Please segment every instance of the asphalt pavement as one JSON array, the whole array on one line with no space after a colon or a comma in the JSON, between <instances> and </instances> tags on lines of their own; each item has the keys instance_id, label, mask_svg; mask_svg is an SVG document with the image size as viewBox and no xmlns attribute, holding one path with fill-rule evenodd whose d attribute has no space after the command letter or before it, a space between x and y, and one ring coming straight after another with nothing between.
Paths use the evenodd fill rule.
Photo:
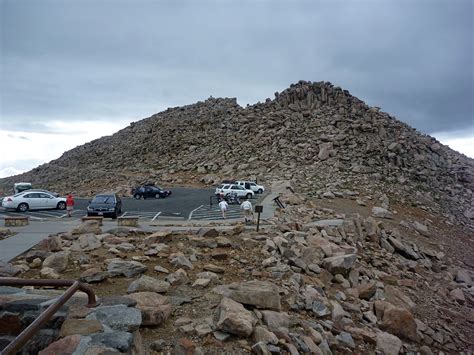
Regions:
<instances>
[{"instance_id":1,"label":"asphalt pavement","mask_svg":"<svg viewBox=\"0 0 474 355\"><path fill-rule=\"evenodd\" d=\"M122 198L122 212L121 216L138 216L142 219L153 221L161 219L202 220L209 220L221 218L221 214L218 208L214 195L215 189L179 188L173 188L171 196L165 198L155 199L143 199L137 200L130 197L126 197ZM5 215L10 216L16 215L29 216L31 221L56 220L61 220L68 219L66 211L62 210L35 210L22 213L12 210L6 210L0 207L0 219L3 219ZM75 204L73 214L73 219L79 219L87 214L86 208L91 198L85 198L75 197ZM241 213L238 205L231 205L228 215L229 219L241 217ZM251 200L253 205L258 204L264 196L255 194L255 198Z\"/></svg>"}]
</instances>

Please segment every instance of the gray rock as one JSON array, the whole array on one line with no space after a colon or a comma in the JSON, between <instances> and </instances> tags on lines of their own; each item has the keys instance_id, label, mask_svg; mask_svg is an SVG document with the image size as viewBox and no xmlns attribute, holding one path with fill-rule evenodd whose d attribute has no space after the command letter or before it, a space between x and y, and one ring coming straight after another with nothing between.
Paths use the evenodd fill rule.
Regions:
<instances>
[{"instance_id":1,"label":"gray rock","mask_svg":"<svg viewBox=\"0 0 474 355\"><path fill-rule=\"evenodd\" d=\"M106 279L110 277L110 273L106 271L103 271L97 268L92 268L83 272L80 277L80 280L89 283L101 282Z\"/></svg>"},{"instance_id":2,"label":"gray rock","mask_svg":"<svg viewBox=\"0 0 474 355\"><path fill-rule=\"evenodd\" d=\"M165 268L158 265L154 267L154 271L161 273L169 274L169 270Z\"/></svg>"},{"instance_id":3,"label":"gray rock","mask_svg":"<svg viewBox=\"0 0 474 355\"><path fill-rule=\"evenodd\" d=\"M113 259L108 263L107 271L113 276L118 276L122 275L126 277L132 277L143 273L147 271L147 267L141 263L134 261L127 261L120 259Z\"/></svg>"},{"instance_id":4,"label":"gray rock","mask_svg":"<svg viewBox=\"0 0 474 355\"><path fill-rule=\"evenodd\" d=\"M185 268L189 270L193 270L193 266L189 259L187 258L183 255L178 255L174 257L172 257L170 262L173 266L181 268Z\"/></svg>"},{"instance_id":5,"label":"gray rock","mask_svg":"<svg viewBox=\"0 0 474 355\"><path fill-rule=\"evenodd\" d=\"M272 331L276 331L282 328L288 329L290 325L290 316L285 312L278 312L266 310L262 310L261 312L263 316L263 321L266 326Z\"/></svg>"},{"instance_id":6,"label":"gray rock","mask_svg":"<svg viewBox=\"0 0 474 355\"><path fill-rule=\"evenodd\" d=\"M319 301L314 301L311 309L314 314L318 317L323 317L327 316L331 314L331 310L321 302Z\"/></svg>"},{"instance_id":7,"label":"gray rock","mask_svg":"<svg viewBox=\"0 0 474 355\"><path fill-rule=\"evenodd\" d=\"M401 349L402 345L402 341L396 336L386 332L378 332L376 339L376 350L381 352L382 354L389 355L398 355Z\"/></svg>"},{"instance_id":8,"label":"gray rock","mask_svg":"<svg viewBox=\"0 0 474 355\"><path fill-rule=\"evenodd\" d=\"M103 345L107 347L119 350L121 352L128 352L133 344L133 336L131 333L122 331L114 331L116 332L94 334L90 335L91 339L90 345Z\"/></svg>"},{"instance_id":9,"label":"gray rock","mask_svg":"<svg viewBox=\"0 0 474 355\"><path fill-rule=\"evenodd\" d=\"M144 275L143 274L140 278L132 282L129 286L127 292L128 293L147 291L155 292L160 293L164 293L168 291L170 287L170 283L160 280Z\"/></svg>"},{"instance_id":10,"label":"gray rock","mask_svg":"<svg viewBox=\"0 0 474 355\"><path fill-rule=\"evenodd\" d=\"M381 207L374 206L372 209L372 215L375 217L388 219L392 219L393 218L393 214L385 208Z\"/></svg>"},{"instance_id":11,"label":"gray rock","mask_svg":"<svg viewBox=\"0 0 474 355\"><path fill-rule=\"evenodd\" d=\"M464 283L468 285L472 285L472 279L468 271L464 269L458 269L456 274L455 281L459 283Z\"/></svg>"},{"instance_id":12,"label":"gray rock","mask_svg":"<svg viewBox=\"0 0 474 355\"><path fill-rule=\"evenodd\" d=\"M72 244L71 249L73 251L89 251L97 249L101 247L102 243L96 235L90 233L88 234L84 234L79 236L77 240L73 242L73 246Z\"/></svg>"},{"instance_id":13,"label":"gray rock","mask_svg":"<svg viewBox=\"0 0 474 355\"><path fill-rule=\"evenodd\" d=\"M272 283L264 281L246 281L248 282L234 283L215 287L213 291L224 296L232 299L237 302L254 306L258 308L278 310L278 312L281 308L281 300L278 287Z\"/></svg>"},{"instance_id":14,"label":"gray rock","mask_svg":"<svg viewBox=\"0 0 474 355\"><path fill-rule=\"evenodd\" d=\"M352 349L355 348L355 344L351 335L352 334L343 331L341 332L336 337L336 339L339 343Z\"/></svg>"},{"instance_id":15,"label":"gray rock","mask_svg":"<svg viewBox=\"0 0 474 355\"><path fill-rule=\"evenodd\" d=\"M114 306L100 306L94 309L91 313L87 315L86 319L96 319L100 321L114 330L126 332L133 332L139 329L142 322L142 318L140 310L130 307L123 305L116 305Z\"/></svg>"},{"instance_id":16,"label":"gray rock","mask_svg":"<svg viewBox=\"0 0 474 355\"><path fill-rule=\"evenodd\" d=\"M4 262L0 260L0 277L13 277L17 275L21 272L21 269L9 263Z\"/></svg>"},{"instance_id":17,"label":"gray rock","mask_svg":"<svg viewBox=\"0 0 474 355\"><path fill-rule=\"evenodd\" d=\"M350 271L354 264L357 258L356 254L348 254L344 255L340 255L323 259L322 266L334 275L337 274L347 275Z\"/></svg>"}]
</instances>

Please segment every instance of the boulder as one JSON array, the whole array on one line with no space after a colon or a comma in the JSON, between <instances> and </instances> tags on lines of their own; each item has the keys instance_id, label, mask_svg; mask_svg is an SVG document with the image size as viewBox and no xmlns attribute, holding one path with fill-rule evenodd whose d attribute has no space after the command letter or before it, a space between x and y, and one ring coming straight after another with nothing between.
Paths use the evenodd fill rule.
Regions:
<instances>
[{"instance_id":1,"label":"boulder","mask_svg":"<svg viewBox=\"0 0 474 355\"><path fill-rule=\"evenodd\" d=\"M52 269L59 273L63 272L67 267L69 262L70 252L66 251L64 251L60 252L54 253L48 256L43 262L43 268L47 267Z\"/></svg>"},{"instance_id":2,"label":"boulder","mask_svg":"<svg viewBox=\"0 0 474 355\"><path fill-rule=\"evenodd\" d=\"M140 278L132 282L129 286L127 292L128 293L140 292L147 291L159 293L163 293L167 292L170 287L170 283L147 276L143 274Z\"/></svg>"},{"instance_id":3,"label":"boulder","mask_svg":"<svg viewBox=\"0 0 474 355\"><path fill-rule=\"evenodd\" d=\"M101 247L102 243L101 240L94 234L90 233L88 234L84 234L79 236L77 240L74 241L72 247L71 245L71 250L74 251L89 251L97 249Z\"/></svg>"},{"instance_id":4,"label":"boulder","mask_svg":"<svg viewBox=\"0 0 474 355\"><path fill-rule=\"evenodd\" d=\"M247 337L251 335L253 331L253 327L257 322L257 320L253 313L245 309L243 305L229 298L223 297L217 309L216 329L221 331L239 336Z\"/></svg>"},{"instance_id":5,"label":"boulder","mask_svg":"<svg viewBox=\"0 0 474 355\"><path fill-rule=\"evenodd\" d=\"M374 304L375 312L378 318L382 320L380 328L403 339L411 341L416 341L417 337L417 325L411 312L406 309L394 306L388 302L380 301L376 301Z\"/></svg>"},{"instance_id":6,"label":"boulder","mask_svg":"<svg viewBox=\"0 0 474 355\"><path fill-rule=\"evenodd\" d=\"M139 262L133 261L127 261L120 259L111 259L108 265L107 270L113 277L122 275L126 277L133 277L137 275L141 274L147 271L147 267Z\"/></svg>"},{"instance_id":7,"label":"boulder","mask_svg":"<svg viewBox=\"0 0 474 355\"><path fill-rule=\"evenodd\" d=\"M138 302L136 307L141 311L142 320L142 324L148 326L154 326L159 325L168 319L172 312L172 306L169 302L169 298L154 292L138 292L126 296Z\"/></svg>"},{"instance_id":8,"label":"boulder","mask_svg":"<svg viewBox=\"0 0 474 355\"><path fill-rule=\"evenodd\" d=\"M0 260L0 277L13 277L17 275L21 272L21 269L11 264Z\"/></svg>"},{"instance_id":9,"label":"boulder","mask_svg":"<svg viewBox=\"0 0 474 355\"><path fill-rule=\"evenodd\" d=\"M350 271L354 264L357 258L357 254L348 254L344 255L335 256L323 259L322 266L327 270L334 275L337 274L347 275Z\"/></svg>"},{"instance_id":10,"label":"boulder","mask_svg":"<svg viewBox=\"0 0 474 355\"><path fill-rule=\"evenodd\" d=\"M402 342L397 336L390 334L386 332L378 332L376 339L376 350L380 352L385 355L398 355L400 351L402 346Z\"/></svg>"},{"instance_id":11,"label":"boulder","mask_svg":"<svg viewBox=\"0 0 474 355\"><path fill-rule=\"evenodd\" d=\"M170 257L170 262L173 266L190 270L194 269L193 268L193 266L189 259L184 256L185 255L180 254L179 255L175 255Z\"/></svg>"},{"instance_id":12,"label":"boulder","mask_svg":"<svg viewBox=\"0 0 474 355\"><path fill-rule=\"evenodd\" d=\"M90 233L96 234L100 234L102 233L99 221L89 220L90 221L86 221L77 227L72 230L71 233L73 235L80 235Z\"/></svg>"},{"instance_id":13,"label":"boulder","mask_svg":"<svg viewBox=\"0 0 474 355\"><path fill-rule=\"evenodd\" d=\"M393 218L393 214L385 208L381 207L374 206L372 209L372 215L375 217L388 219L392 219Z\"/></svg>"},{"instance_id":14,"label":"boulder","mask_svg":"<svg viewBox=\"0 0 474 355\"><path fill-rule=\"evenodd\" d=\"M89 320L98 320L103 324L113 329L118 331L133 332L139 329L139 327L142 323L142 318L140 310L132 307L128 307L125 305L115 305L111 306L99 306L92 310L85 318Z\"/></svg>"},{"instance_id":15,"label":"boulder","mask_svg":"<svg viewBox=\"0 0 474 355\"><path fill-rule=\"evenodd\" d=\"M263 317L263 323L267 326L269 330L274 331L276 331L282 328L288 329L290 325L290 316L285 312L278 312L266 310L262 310L261 312Z\"/></svg>"},{"instance_id":16,"label":"boulder","mask_svg":"<svg viewBox=\"0 0 474 355\"><path fill-rule=\"evenodd\" d=\"M258 308L266 309L279 310L281 309L281 299L279 293L279 288L271 282L263 281L246 281L248 282L234 283L215 287L213 291L224 296L232 299L237 302L254 306Z\"/></svg>"},{"instance_id":17,"label":"boulder","mask_svg":"<svg viewBox=\"0 0 474 355\"><path fill-rule=\"evenodd\" d=\"M61 278L58 272L57 272L53 269L49 267L43 267L40 271L40 277L44 279L59 279Z\"/></svg>"},{"instance_id":18,"label":"boulder","mask_svg":"<svg viewBox=\"0 0 474 355\"><path fill-rule=\"evenodd\" d=\"M68 354L73 354L78 346L82 338L80 335L71 335L65 337L50 344L43 350L39 351L38 355L47 355Z\"/></svg>"},{"instance_id":19,"label":"boulder","mask_svg":"<svg viewBox=\"0 0 474 355\"><path fill-rule=\"evenodd\" d=\"M110 277L110 273L106 271L103 271L97 268L86 269L81 275L80 278L81 281L89 283L101 282L105 280Z\"/></svg>"},{"instance_id":20,"label":"boulder","mask_svg":"<svg viewBox=\"0 0 474 355\"><path fill-rule=\"evenodd\" d=\"M104 330L102 324L98 320L76 319L66 319L62 325L59 336L64 337L75 334L84 335L101 332Z\"/></svg>"}]
</instances>

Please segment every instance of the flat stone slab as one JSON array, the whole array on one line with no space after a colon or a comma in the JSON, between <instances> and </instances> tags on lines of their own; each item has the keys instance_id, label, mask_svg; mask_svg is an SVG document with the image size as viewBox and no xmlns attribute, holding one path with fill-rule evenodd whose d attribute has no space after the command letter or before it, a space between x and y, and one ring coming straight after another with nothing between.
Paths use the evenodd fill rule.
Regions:
<instances>
[{"instance_id":1,"label":"flat stone slab","mask_svg":"<svg viewBox=\"0 0 474 355\"><path fill-rule=\"evenodd\" d=\"M342 226L344 221L343 219L328 219L324 220L320 220L311 222L304 225L306 227L321 227L319 228L325 227L338 226Z\"/></svg>"}]
</instances>

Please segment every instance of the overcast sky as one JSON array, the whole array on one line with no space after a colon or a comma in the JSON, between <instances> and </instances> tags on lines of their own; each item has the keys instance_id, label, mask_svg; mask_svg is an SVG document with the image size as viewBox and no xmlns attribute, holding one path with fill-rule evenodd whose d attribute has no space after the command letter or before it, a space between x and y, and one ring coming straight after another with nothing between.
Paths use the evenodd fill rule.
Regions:
<instances>
[{"instance_id":1,"label":"overcast sky","mask_svg":"<svg viewBox=\"0 0 474 355\"><path fill-rule=\"evenodd\" d=\"M266 1L243 1L47 0L0 0L1 51L0 74L0 175L27 170L58 157L65 151L95 138L115 132L128 124L173 106L188 104L210 97L235 97L242 106L262 101L299 80L328 81L349 91L370 105L378 106L424 133L429 134L474 158L473 0L468 0Z\"/></svg>"}]
</instances>

